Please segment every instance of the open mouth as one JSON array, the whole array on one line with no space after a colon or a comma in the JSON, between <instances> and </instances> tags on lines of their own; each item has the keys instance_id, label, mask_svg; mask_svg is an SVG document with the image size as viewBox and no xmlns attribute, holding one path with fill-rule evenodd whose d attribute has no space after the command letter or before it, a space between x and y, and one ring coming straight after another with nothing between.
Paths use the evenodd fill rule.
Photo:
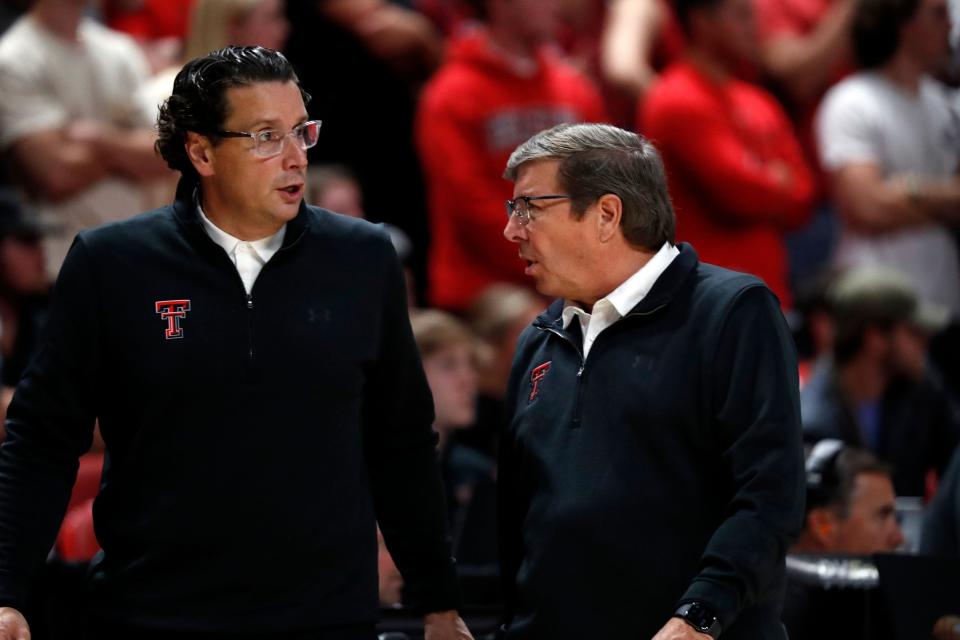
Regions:
<instances>
[{"instance_id":1,"label":"open mouth","mask_svg":"<svg viewBox=\"0 0 960 640\"><path fill-rule=\"evenodd\" d=\"M297 194L302 190L302 185L291 185L289 186L280 188L280 190L292 195Z\"/></svg>"}]
</instances>

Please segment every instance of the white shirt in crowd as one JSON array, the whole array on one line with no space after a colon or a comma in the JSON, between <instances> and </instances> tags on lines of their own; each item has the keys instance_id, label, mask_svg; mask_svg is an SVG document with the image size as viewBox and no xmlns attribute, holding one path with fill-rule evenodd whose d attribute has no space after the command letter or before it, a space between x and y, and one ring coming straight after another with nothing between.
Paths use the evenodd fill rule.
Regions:
<instances>
[{"instance_id":1,"label":"white shirt in crowd","mask_svg":"<svg viewBox=\"0 0 960 640\"><path fill-rule=\"evenodd\" d=\"M851 163L866 162L877 165L885 178L908 174L921 179L954 179L960 166L960 93L930 78L922 78L919 93L912 93L895 84L878 71L855 73L831 89L825 98L817 117L817 134L823 166L830 171ZM843 229L836 257L837 266L882 265L896 269L909 279L921 298L948 307L955 318L960 317L960 260L955 241L946 225L932 224L879 234L862 234L848 228Z\"/></svg>"},{"instance_id":2,"label":"white shirt in crowd","mask_svg":"<svg viewBox=\"0 0 960 640\"><path fill-rule=\"evenodd\" d=\"M151 128L156 122L155 112L145 108L135 95L150 77L148 64L136 42L128 36L109 29L88 18L81 20L76 42L69 42L54 35L28 12L19 18L0 39L0 151L6 151L19 140L29 135L62 128L81 120L93 120L131 128ZM40 216L55 224L61 231L44 238L49 274L55 276L77 232L96 225L127 218L144 211L146 200L142 184L109 176L61 202L37 201L34 208Z\"/></svg>"}]
</instances>

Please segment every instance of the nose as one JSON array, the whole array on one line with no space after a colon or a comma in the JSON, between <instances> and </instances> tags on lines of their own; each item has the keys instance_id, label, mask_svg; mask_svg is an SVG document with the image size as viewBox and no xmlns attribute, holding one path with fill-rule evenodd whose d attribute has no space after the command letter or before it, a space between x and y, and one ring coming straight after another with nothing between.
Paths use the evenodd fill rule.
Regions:
<instances>
[{"instance_id":1,"label":"nose","mask_svg":"<svg viewBox=\"0 0 960 640\"><path fill-rule=\"evenodd\" d=\"M905 541L905 537L898 522L894 521L892 525L892 529L890 533L890 550L893 551L900 547Z\"/></svg>"},{"instance_id":2,"label":"nose","mask_svg":"<svg viewBox=\"0 0 960 640\"><path fill-rule=\"evenodd\" d=\"M289 135L284 144L283 152L283 163L284 169L298 169L307 165L307 151L296 141L292 135Z\"/></svg>"},{"instance_id":3,"label":"nose","mask_svg":"<svg viewBox=\"0 0 960 640\"><path fill-rule=\"evenodd\" d=\"M503 231L504 237L511 242L518 243L527 238L527 232L526 228L518 222L516 215L511 215L508 219Z\"/></svg>"}]
</instances>

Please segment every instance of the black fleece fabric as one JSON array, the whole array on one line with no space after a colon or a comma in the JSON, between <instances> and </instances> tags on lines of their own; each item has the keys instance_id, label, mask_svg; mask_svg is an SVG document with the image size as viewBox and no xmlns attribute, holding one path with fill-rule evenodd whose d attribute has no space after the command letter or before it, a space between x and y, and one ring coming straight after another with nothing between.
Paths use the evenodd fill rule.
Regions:
<instances>
[{"instance_id":1,"label":"black fleece fabric","mask_svg":"<svg viewBox=\"0 0 960 640\"><path fill-rule=\"evenodd\" d=\"M680 253L637 307L598 336L584 362L577 322L571 332L562 328L562 301L557 301L521 335L512 372L507 407L512 417L500 445L501 560L507 597L508 639L651 638L681 604L700 600L723 622L722 638L785 638L779 619L784 587L784 556L789 543L803 525L804 485L796 358L792 340L775 296L756 278L700 263L690 245L680 245Z\"/></svg>"},{"instance_id":2,"label":"black fleece fabric","mask_svg":"<svg viewBox=\"0 0 960 640\"><path fill-rule=\"evenodd\" d=\"M374 225L304 205L288 225L283 246L263 268L249 296L228 255L205 234L187 186L182 185L175 204L122 222L79 233L58 277L46 337L18 389L8 414L7 439L0 449L0 603L21 605L34 575L50 549L70 493L79 455L89 447L96 418L108 450L101 490L94 507L96 531L104 552L90 573L93 608L103 618L145 628L249 634L316 629L375 621L378 612L376 519L406 583L405 596L418 609L431 612L460 606L435 455L432 401L409 326L401 267L386 233Z\"/></svg>"}]
</instances>

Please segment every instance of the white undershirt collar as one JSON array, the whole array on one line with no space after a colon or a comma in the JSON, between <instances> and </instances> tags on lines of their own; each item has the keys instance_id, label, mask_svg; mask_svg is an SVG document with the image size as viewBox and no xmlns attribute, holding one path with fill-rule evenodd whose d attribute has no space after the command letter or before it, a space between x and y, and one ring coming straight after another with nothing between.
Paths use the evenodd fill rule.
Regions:
<instances>
[{"instance_id":1,"label":"white undershirt collar","mask_svg":"<svg viewBox=\"0 0 960 640\"><path fill-rule=\"evenodd\" d=\"M241 240L222 230L207 218L198 202L197 209L204 229L210 238L225 251L236 267L248 294L252 291L253 285L262 268L282 246L286 230L285 224L273 235L253 241L247 241Z\"/></svg>"},{"instance_id":2,"label":"white undershirt collar","mask_svg":"<svg viewBox=\"0 0 960 640\"><path fill-rule=\"evenodd\" d=\"M568 328L574 317L578 318L584 339L583 350L585 360L594 341L601 332L619 320L644 299L658 279L679 253L677 247L666 241L646 264L609 294L594 303L591 314L569 301L565 301L562 317L563 328Z\"/></svg>"}]
</instances>

